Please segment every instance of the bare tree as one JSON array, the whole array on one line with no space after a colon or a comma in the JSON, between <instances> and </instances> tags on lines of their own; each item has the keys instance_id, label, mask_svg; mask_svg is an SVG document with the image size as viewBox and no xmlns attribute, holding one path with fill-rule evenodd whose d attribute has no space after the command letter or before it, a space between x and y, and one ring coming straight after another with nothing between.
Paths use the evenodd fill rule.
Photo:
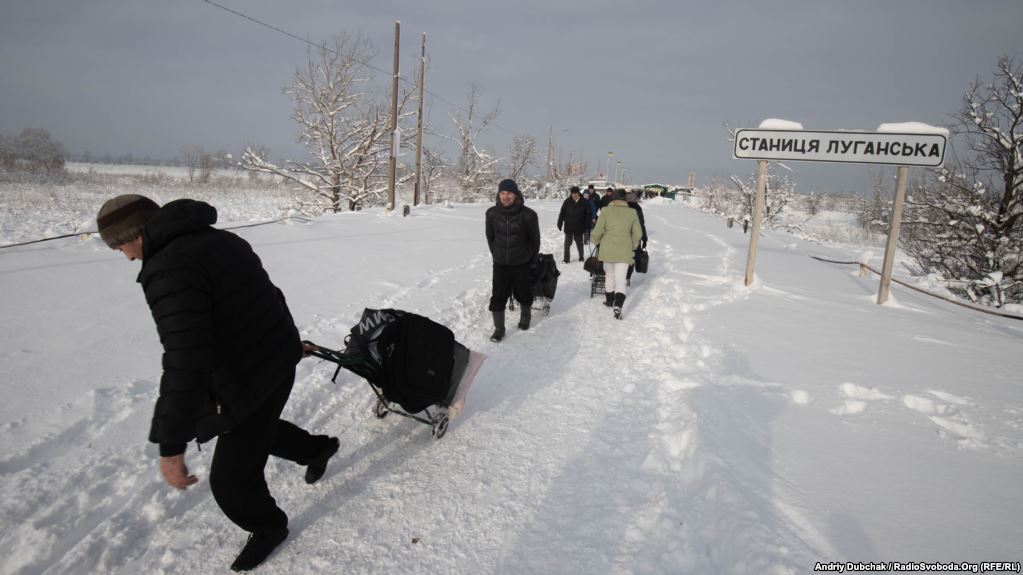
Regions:
<instances>
[{"instance_id":1,"label":"bare tree","mask_svg":"<svg viewBox=\"0 0 1023 575\"><path fill-rule=\"evenodd\" d=\"M0 134L0 167L6 171L14 171L17 159L17 154L15 142L15 137Z\"/></svg>"},{"instance_id":2,"label":"bare tree","mask_svg":"<svg viewBox=\"0 0 1023 575\"><path fill-rule=\"evenodd\" d=\"M278 166L269 161L266 154L250 148L245 151L240 166L246 169L277 175L311 193L311 199L296 198L298 209L304 213L339 212L346 205L351 211L366 203L382 203L387 189L387 167L391 144L389 103L384 103L367 79L366 63L372 56L372 44L365 37L337 34L330 45L310 51L307 66L296 71L293 84L285 90L295 104L292 118L301 126L300 140L313 158L309 161L288 161L285 166ZM412 92L406 89L399 96L399 120Z\"/></svg>"},{"instance_id":3,"label":"bare tree","mask_svg":"<svg viewBox=\"0 0 1023 575\"><path fill-rule=\"evenodd\" d=\"M1023 146L1023 67L1004 55L998 62L993 81L987 84L975 81L965 93L960 111L954 115L957 135L966 143L970 153L961 159L953 158L945 168L936 170L922 181L915 183L907 199L904 241L907 251L925 272L938 272L950 281L949 288L975 300L999 306L1006 302L1023 302Z\"/></svg>"},{"instance_id":4,"label":"bare tree","mask_svg":"<svg viewBox=\"0 0 1023 575\"><path fill-rule=\"evenodd\" d=\"M855 201L854 208L858 222L864 231L877 233L887 233L890 226L890 222L892 202L892 193L885 180L885 173L881 171L871 173L871 178L873 190L873 194L871 198L858 197Z\"/></svg>"},{"instance_id":5,"label":"bare tree","mask_svg":"<svg viewBox=\"0 0 1023 575\"><path fill-rule=\"evenodd\" d=\"M463 194L463 199L476 198L485 187L496 179L495 166L499 160L493 153L476 145L479 137L500 113L500 102L489 112L480 116L477 109L479 96L479 87L472 83L467 99L466 117L454 112L450 114L458 132L459 157L455 175Z\"/></svg>"},{"instance_id":6,"label":"bare tree","mask_svg":"<svg viewBox=\"0 0 1023 575\"><path fill-rule=\"evenodd\" d=\"M423 152L423 176L424 202L428 204L431 203L431 191L435 182L437 182L444 174L444 170L445 164L442 152L424 147Z\"/></svg>"},{"instance_id":7,"label":"bare tree","mask_svg":"<svg viewBox=\"0 0 1023 575\"><path fill-rule=\"evenodd\" d=\"M824 194L811 191L809 194L802 197L803 208L811 218L819 213L823 208L823 204L825 196Z\"/></svg>"},{"instance_id":8,"label":"bare tree","mask_svg":"<svg viewBox=\"0 0 1023 575\"><path fill-rule=\"evenodd\" d=\"M11 143L14 154L14 166L20 161L26 169L32 172L58 172L63 171L65 164L65 151L62 143L53 141L49 132L44 129L24 129Z\"/></svg>"},{"instance_id":9,"label":"bare tree","mask_svg":"<svg viewBox=\"0 0 1023 575\"><path fill-rule=\"evenodd\" d=\"M200 168L201 157L206 154L202 146L195 144L191 144L183 147L181 151L183 161L187 170L188 178L189 182L194 182L197 174Z\"/></svg>"},{"instance_id":10,"label":"bare tree","mask_svg":"<svg viewBox=\"0 0 1023 575\"><path fill-rule=\"evenodd\" d=\"M765 202L762 220L764 226L771 227L778 223L785 207L795 197L794 186L787 174L781 176L771 173L771 169L776 163L769 163L765 183ZM738 191L742 211L740 215L742 219L751 218L755 207L756 175L751 176L746 183L733 174L730 178Z\"/></svg>"},{"instance_id":11,"label":"bare tree","mask_svg":"<svg viewBox=\"0 0 1023 575\"><path fill-rule=\"evenodd\" d=\"M536 140L530 136L515 136L513 140L509 158L509 166L508 177L515 180L519 180L525 173L526 168L535 163L536 155Z\"/></svg>"}]
</instances>

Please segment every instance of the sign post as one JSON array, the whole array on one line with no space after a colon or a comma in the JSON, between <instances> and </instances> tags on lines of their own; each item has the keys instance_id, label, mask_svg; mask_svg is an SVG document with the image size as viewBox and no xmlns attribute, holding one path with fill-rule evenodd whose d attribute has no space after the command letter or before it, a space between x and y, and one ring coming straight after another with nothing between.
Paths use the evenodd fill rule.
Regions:
<instances>
[{"instance_id":1,"label":"sign post","mask_svg":"<svg viewBox=\"0 0 1023 575\"><path fill-rule=\"evenodd\" d=\"M879 290L877 300L878 305L885 303L888 299L894 256L899 233L908 175L908 167L901 165L898 169L896 188L890 224L889 234L887 239Z\"/></svg>"},{"instance_id":2,"label":"sign post","mask_svg":"<svg viewBox=\"0 0 1023 575\"><path fill-rule=\"evenodd\" d=\"M759 160L758 173L756 184L754 211L752 215L752 234L748 254L744 285L749 287L753 280L759 237L761 226L761 215L763 211L765 202L766 175L768 163L766 160Z\"/></svg>"},{"instance_id":3,"label":"sign post","mask_svg":"<svg viewBox=\"0 0 1023 575\"><path fill-rule=\"evenodd\" d=\"M919 124L887 124L880 127L878 132L844 131L818 131L802 130L800 124L768 119L757 129L740 129L735 134L733 156L738 159L757 159L759 164L751 237L744 284L749 286L753 280L763 205L767 162L771 160L785 160L898 165L898 176L877 304L882 304L888 299L894 253L897 245L908 175L908 166L938 167L943 163L948 131L943 129ZM765 124L778 125L781 129L763 128Z\"/></svg>"}]
</instances>

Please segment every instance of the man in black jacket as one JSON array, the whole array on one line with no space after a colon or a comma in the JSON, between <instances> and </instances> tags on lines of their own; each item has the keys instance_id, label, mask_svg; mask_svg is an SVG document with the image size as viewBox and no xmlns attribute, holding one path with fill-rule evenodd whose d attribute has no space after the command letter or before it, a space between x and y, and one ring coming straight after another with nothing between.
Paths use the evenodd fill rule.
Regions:
<instances>
[{"instance_id":1,"label":"man in black jacket","mask_svg":"<svg viewBox=\"0 0 1023 575\"><path fill-rule=\"evenodd\" d=\"M589 202L583 199L578 186L571 186L569 196L563 203L558 217L557 228L565 232L564 253L563 263L570 263L570 250L573 240L577 247L579 261L584 261L583 248L584 236L591 218Z\"/></svg>"},{"instance_id":2,"label":"man in black jacket","mask_svg":"<svg viewBox=\"0 0 1023 575\"><path fill-rule=\"evenodd\" d=\"M288 536L287 516L276 504L265 482L264 470L269 454L307 466L305 480L312 484L323 475L328 461L339 448L338 438L311 434L280 417L294 384L295 366L303 356L303 345L282 293L270 280L259 259L246 241L231 232L215 229L216 210L206 203L185 199L172 201L161 208L145 196L132 194L115 197L103 205L96 219L101 238L112 248L143 262L138 278L155 321L163 348L163 373L148 440L159 444L161 473L168 484L183 490L199 480L188 471L184 458L187 443L194 439L201 443L219 436L210 467L210 488L217 503L228 518L251 535L231 567L237 571L249 570L260 564Z\"/></svg>"},{"instance_id":3,"label":"man in black jacket","mask_svg":"<svg viewBox=\"0 0 1023 575\"><path fill-rule=\"evenodd\" d=\"M524 205L524 199L514 180L506 179L499 183L496 205L487 210L485 218L485 229L486 237L493 259L492 294L488 310L492 311L495 328L490 340L497 342L504 338L505 330L505 304L513 293L520 306L521 313L518 327L523 330L530 328L532 296L530 270L532 265L536 262L540 247L540 234L537 213Z\"/></svg>"}]
</instances>

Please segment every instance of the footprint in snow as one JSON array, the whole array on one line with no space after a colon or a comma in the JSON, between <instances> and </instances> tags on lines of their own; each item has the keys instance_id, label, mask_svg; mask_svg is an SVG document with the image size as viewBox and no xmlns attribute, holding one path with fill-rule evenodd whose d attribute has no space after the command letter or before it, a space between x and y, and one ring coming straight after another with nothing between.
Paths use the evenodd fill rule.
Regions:
<instances>
[{"instance_id":1,"label":"footprint in snow","mask_svg":"<svg viewBox=\"0 0 1023 575\"><path fill-rule=\"evenodd\" d=\"M837 415L850 415L859 414L865 411L869 402L874 401L895 399L893 396L882 393L876 388L870 388L847 382L838 386L840 390L847 398L842 405L829 410L830 413Z\"/></svg>"},{"instance_id":2,"label":"footprint in snow","mask_svg":"<svg viewBox=\"0 0 1023 575\"><path fill-rule=\"evenodd\" d=\"M957 409L956 405L969 405L968 401L953 395L938 391L928 390L929 393L946 401L951 401L954 405L933 400L929 398L912 395L905 395L902 399L903 404L910 409L924 415L937 426L937 433L939 437L953 439L959 448L972 449L983 449L989 445L988 439L985 433L973 425L966 416Z\"/></svg>"}]
</instances>

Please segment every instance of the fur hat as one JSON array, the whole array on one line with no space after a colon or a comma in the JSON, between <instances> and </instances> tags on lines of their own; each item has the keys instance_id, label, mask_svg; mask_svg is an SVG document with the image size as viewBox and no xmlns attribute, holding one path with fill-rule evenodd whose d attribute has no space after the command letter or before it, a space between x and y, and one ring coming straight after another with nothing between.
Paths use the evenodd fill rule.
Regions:
<instances>
[{"instance_id":1,"label":"fur hat","mask_svg":"<svg viewBox=\"0 0 1023 575\"><path fill-rule=\"evenodd\" d=\"M638 201L638 195L634 192L628 192L626 196L626 201L630 203L634 203Z\"/></svg>"},{"instance_id":2,"label":"fur hat","mask_svg":"<svg viewBox=\"0 0 1023 575\"><path fill-rule=\"evenodd\" d=\"M125 243L130 242L141 235L142 228L153 214L159 209L159 205L149 198L136 194L125 194L113 198L104 203L97 216L97 225L101 237L108 246L114 249Z\"/></svg>"},{"instance_id":3,"label":"fur hat","mask_svg":"<svg viewBox=\"0 0 1023 575\"><path fill-rule=\"evenodd\" d=\"M619 188L613 190L612 200L626 200L626 190Z\"/></svg>"},{"instance_id":4,"label":"fur hat","mask_svg":"<svg viewBox=\"0 0 1023 575\"><path fill-rule=\"evenodd\" d=\"M579 194L580 192L580 188L577 186L571 186L570 189L570 194Z\"/></svg>"},{"instance_id":5,"label":"fur hat","mask_svg":"<svg viewBox=\"0 0 1023 575\"><path fill-rule=\"evenodd\" d=\"M513 179L504 179L499 183L498 188L498 192L507 191L511 192L520 197L523 196L522 195L516 183Z\"/></svg>"}]
</instances>

